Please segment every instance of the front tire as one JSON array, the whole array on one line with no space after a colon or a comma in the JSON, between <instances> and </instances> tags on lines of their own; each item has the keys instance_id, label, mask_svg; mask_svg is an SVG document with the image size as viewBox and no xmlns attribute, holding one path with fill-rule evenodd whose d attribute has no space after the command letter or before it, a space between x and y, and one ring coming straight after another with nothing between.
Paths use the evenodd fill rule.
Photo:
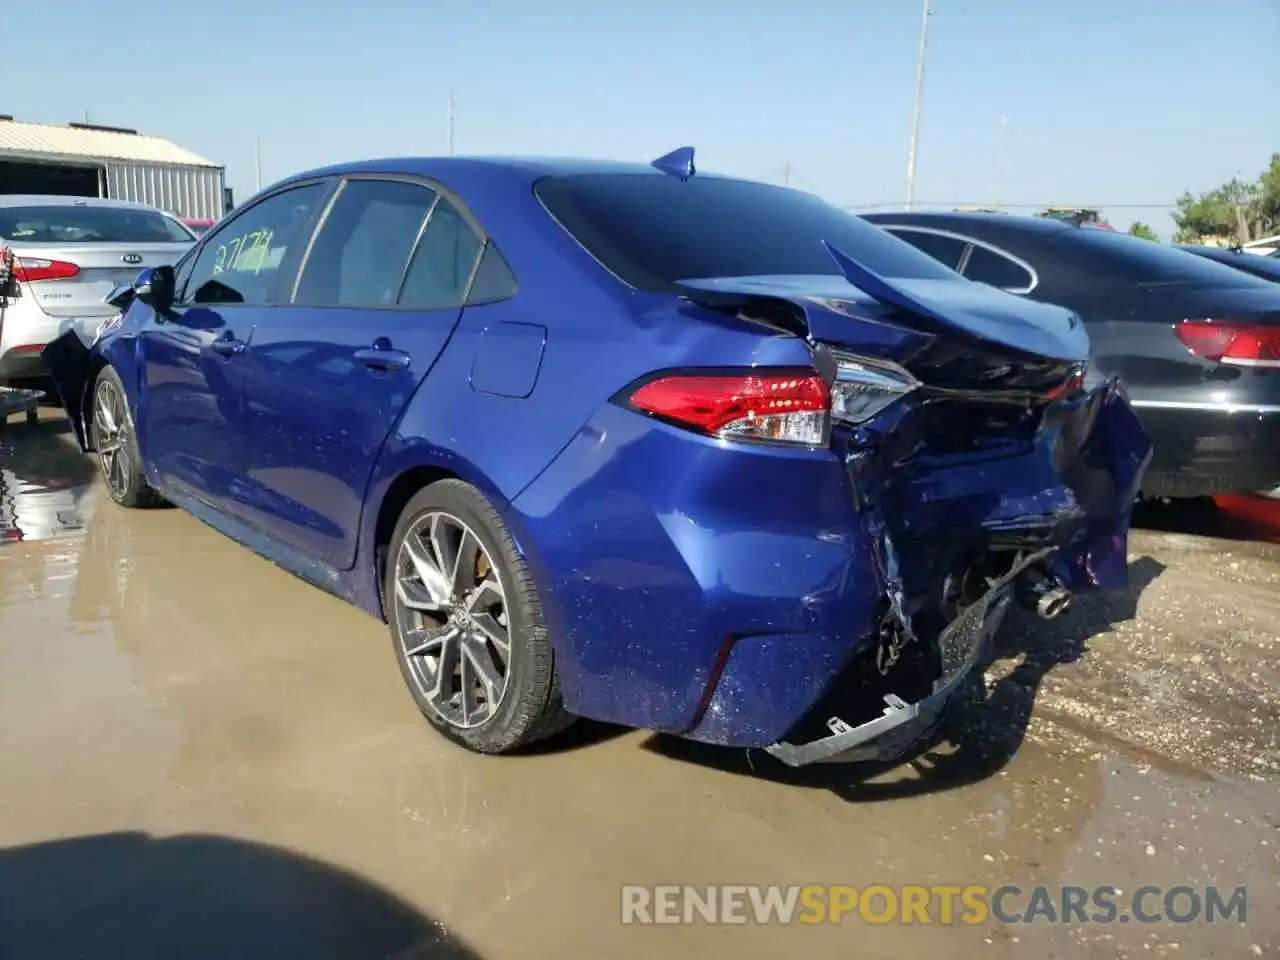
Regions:
<instances>
[{"instance_id":1,"label":"front tire","mask_svg":"<svg viewBox=\"0 0 1280 960\"><path fill-rule=\"evenodd\" d=\"M388 547L383 599L398 664L416 704L429 721L447 737L478 753L497 754L512 751L564 729L574 720L563 708L560 684L542 610L532 578L501 518L480 492L466 483L451 479L433 483L416 494L404 508Z\"/></svg>"},{"instance_id":2,"label":"front tire","mask_svg":"<svg viewBox=\"0 0 1280 960\"><path fill-rule=\"evenodd\" d=\"M94 384L91 425L93 444L98 453L104 483L112 500L123 506L131 508L149 508L163 504L163 499L147 482L123 383L111 367L106 365L100 372Z\"/></svg>"}]
</instances>

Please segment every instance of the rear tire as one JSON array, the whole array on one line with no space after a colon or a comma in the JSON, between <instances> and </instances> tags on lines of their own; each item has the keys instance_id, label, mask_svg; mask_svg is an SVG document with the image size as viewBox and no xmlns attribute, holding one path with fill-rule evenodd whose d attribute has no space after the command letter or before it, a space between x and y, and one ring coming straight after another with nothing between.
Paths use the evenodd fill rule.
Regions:
<instances>
[{"instance_id":1,"label":"rear tire","mask_svg":"<svg viewBox=\"0 0 1280 960\"><path fill-rule=\"evenodd\" d=\"M448 479L426 486L407 503L393 532L387 554L383 597L396 657L405 681L420 711L443 735L477 753L504 754L566 729L575 720L565 709L543 612L532 577L499 515L479 491L460 480Z\"/></svg>"},{"instance_id":2,"label":"rear tire","mask_svg":"<svg viewBox=\"0 0 1280 960\"><path fill-rule=\"evenodd\" d=\"M93 387L90 429L94 447L97 451L105 486L113 501L128 508L153 508L165 502L147 481L123 383L111 367L107 366L100 371Z\"/></svg>"}]
</instances>

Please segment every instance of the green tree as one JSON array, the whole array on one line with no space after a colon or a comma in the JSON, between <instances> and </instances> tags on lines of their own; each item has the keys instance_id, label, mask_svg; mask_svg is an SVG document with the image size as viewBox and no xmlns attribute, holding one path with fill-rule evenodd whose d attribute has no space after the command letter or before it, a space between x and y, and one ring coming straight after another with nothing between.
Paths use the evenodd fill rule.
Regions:
<instances>
[{"instance_id":1,"label":"green tree","mask_svg":"<svg viewBox=\"0 0 1280 960\"><path fill-rule=\"evenodd\" d=\"M1134 222L1129 226L1128 233L1133 236L1148 240L1159 242L1159 238L1155 231L1147 224L1140 222Z\"/></svg>"},{"instance_id":2,"label":"green tree","mask_svg":"<svg viewBox=\"0 0 1280 960\"><path fill-rule=\"evenodd\" d=\"M1187 191L1179 198L1173 218L1177 227L1175 242L1195 242L1212 239L1235 243L1245 243L1280 232L1280 152L1271 156L1268 168L1254 181L1243 181L1237 178L1196 196Z\"/></svg>"},{"instance_id":3,"label":"green tree","mask_svg":"<svg viewBox=\"0 0 1280 960\"><path fill-rule=\"evenodd\" d=\"M1258 212L1267 236L1280 232L1280 152L1272 154L1268 168L1259 179Z\"/></svg>"}]
</instances>

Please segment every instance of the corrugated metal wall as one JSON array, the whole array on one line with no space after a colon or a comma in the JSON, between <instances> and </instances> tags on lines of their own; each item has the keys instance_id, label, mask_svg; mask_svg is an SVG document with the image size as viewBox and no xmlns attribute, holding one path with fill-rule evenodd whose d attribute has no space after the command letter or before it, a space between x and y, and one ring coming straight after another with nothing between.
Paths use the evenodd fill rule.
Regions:
<instances>
[{"instance_id":1,"label":"corrugated metal wall","mask_svg":"<svg viewBox=\"0 0 1280 960\"><path fill-rule=\"evenodd\" d=\"M223 195L224 171L214 168L107 161L106 167L107 196L147 203L183 217L218 219L223 213Z\"/></svg>"}]
</instances>

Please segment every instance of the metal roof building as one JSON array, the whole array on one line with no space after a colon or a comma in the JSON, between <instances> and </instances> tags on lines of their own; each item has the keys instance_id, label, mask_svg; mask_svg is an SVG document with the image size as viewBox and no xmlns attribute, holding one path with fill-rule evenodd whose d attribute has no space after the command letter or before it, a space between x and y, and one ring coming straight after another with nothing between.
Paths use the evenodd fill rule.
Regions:
<instances>
[{"instance_id":1,"label":"metal roof building","mask_svg":"<svg viewBox=\"0 0 1280 960\"><path fill-rule=\"evenodd\" d=\"M224 212L224 168L165 139L141 134L132 129L81 123L58 125L22 122L0 114L0 193L53 193L112 197L145 202L186 217L217 218Z\"/></svg>"}]
</instances>

